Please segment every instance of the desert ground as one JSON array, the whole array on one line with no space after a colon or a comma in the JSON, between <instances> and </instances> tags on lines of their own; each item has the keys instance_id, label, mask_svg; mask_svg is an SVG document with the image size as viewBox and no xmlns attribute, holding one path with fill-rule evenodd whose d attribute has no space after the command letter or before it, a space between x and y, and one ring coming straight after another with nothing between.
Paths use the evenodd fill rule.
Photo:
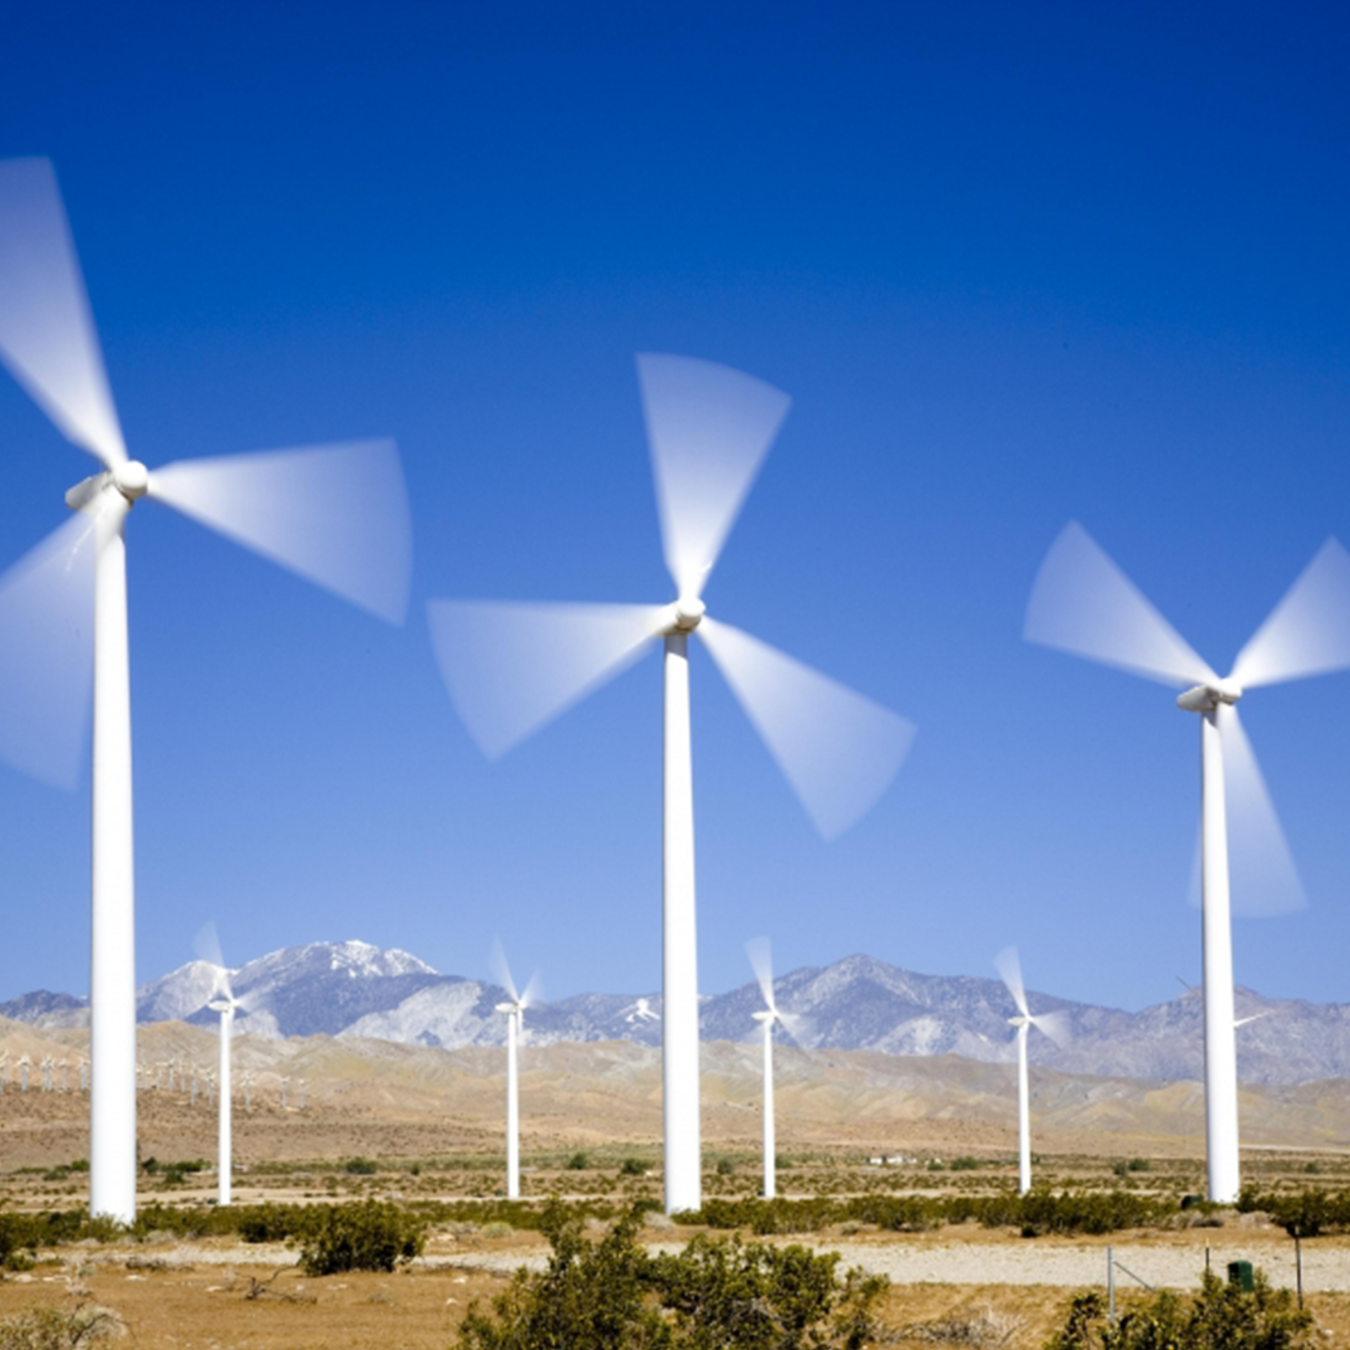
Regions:
<instances>
[{"instance_id":1,"label":"desert ground","mask_svg":"<svg viewBox=\"0 0 1350 1350\"><path fill-rule=\"evenodd\" d=\"M303 1278L293 1249L220 1238L187 1243L166 1235L56 1249L0 1282L0 1317L34 1305L102 1307L144 1347L305 1346L448 1346L470 1301L490 1297L518 1264L541 1263L547 1246L536 1232L490 1232L467 1222L434 1228L422 1259L397 1274ZM319 1037L276 1042L240 1037L235 1048L236 1200L326 1201L365 1195L396 1199L489 1199L502 1192L503 1051L442 1049ZM1122 1301L1141 1285L1193 1287L1208 1259L1220 1272L1231 1258L1254 1260L1277 1285L1295 1284L1293 1242L1260 1215L1222 1215L1176 1231L1120 1232L1108 1238L1028 1238L969 1225L901 1235L853 1223L796 1238L893 1280L881 1311L891 1339L1031 1349L1041 1344L1077 1288L1104 1287L1110 1246ZM901 1059L865 1052L779 1055L780 1194L798 1195L991 1189L1009 1184L1016 1146L1013 1068L949 1058ZM660 1082L658 1053L623 1042L528 1049L522 1057L523 1190L527 1196L632 1197L659 1195ZM1175 1195L1202 1190L1200 1085L1088 1078L1035 1071L1033 1107L1038 1177L1056 1186L1125 1186ZM0 1022L0 1053L9 1052L9 1078L0 1097L0 1208L76 1208L86 1199L87 1097L77 1085L88 1036ZM143 1201L202 1203L214 1195L215 1111L203 1080L219 1049L213 1033L179 1023L141 1028L139 1122ZM1293 1089L1243 1088L1244 1176L1262 1185L1350 1185L1350 1085L1337 1081ZM758 1047L714 1043L704 1047L705 1192L753 1196L758 1182ZM1350 1239L1328 1237L1303 1242L1303 1289L1329 1340L1350 1337ZM67 1060L66 1090L42 1091L41 1059ZM688 1235L657 1216L643 1239L663 1246ZM17 1061L31 1059L28 1092L17 1091Z\"/></svg>"}]
</instances>

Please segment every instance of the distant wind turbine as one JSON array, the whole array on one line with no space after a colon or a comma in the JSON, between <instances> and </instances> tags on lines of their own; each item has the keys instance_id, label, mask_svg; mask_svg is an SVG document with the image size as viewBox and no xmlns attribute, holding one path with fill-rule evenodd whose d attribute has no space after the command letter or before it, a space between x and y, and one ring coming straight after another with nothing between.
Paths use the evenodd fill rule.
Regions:
<instances>
[{"instance_id":1,"label":"distant wind turbine","mask_svg":"<svg viewBox=\"0 0 1350 1350\"><path fill-rule=\"evenodd\" d=\"M768 384L726 367L680 355L639 355L638 372L654 469L666 563L678 594L665 606L434 601L429 610L433 639L443 675L463 719L485 753L496 757L626 667L658 640L664 647L663 891L662 1037L665 1207L668 1213L701 1206L698 1009L688 638L697 630L810 816L826 839L839 835L870 809L899 768L914 735L913 724L758 640L707 615L702 595L718 555L790 404L787 396Z\"/></svg>"},{"instance_id":2,"label":"distant wind turbine","mask_svg":"<svg viewBox=\"0 0 1350 1350\"><path fill-rule=\"evenodd\" d=\"M1283 833L1236 707L1246 689L1350 668L1350 554L1330 538L1239 654L1230 676L1221 679L1162 616L1076 521L1063 530L1041 566L1028 606L1024 635L1031 640L1184 689L1176 705L1201 717L1201 863L1207 1179L1208 1199L1220 1203L1235 1203L1240 1187L1238 1108L1230 892L1230 847L1241 852L1233 873L1254 898L1247 911L1274 913L1304 904L1302 889ZM1229 835L1230 810L1237 824Z\"/></svg>"},{"instance_id":3,"label":"distant wind turbine","mask_svg":"<svg viewBox=\"0 0 1350 1350\"><path fill-rule=\"evenodd\" d=\"M1018 1069L1019 1160L1019 1193L1026 1194L1032 1185L1030 1134L1028 1041L1030 1028L1035 1027L1063 1049L1069 1042L1068 1019L1062 1011L1054 1011L1034 1016L1030 1013L1016 947L1008 947L995 958L995 964L1017 1008L1017 1015L1008 1021L1016 1030Z\"/></svg>"},{"instance_id":4,"label":"distant wind turbine","mask_svg":"<svg viewBox=\"0 0 1350 1350\"><path fill-rule=\"evenodd\" d=\"M164 503L392 622L401 622L406 607L411 559L408 508L401 470L392 442L376 441L177 462L152 472L128 455L112 400L88 301L52 166L46 159L0 160L0 359L69 441L101 461L102 471L71 488L65 502L76 513L0 578L0 757L46 781L72 787L83 742L91 688L93 699L90 1205L92 1212L130 1223L135 1217L136 1150L134 913L130 695L124 526L130 509L143 497Z\"/></svg>"},{"instance_id":5,"label":"distant wind turbine","mask_svg":"<svg viewBox=\"0 0 1350 1350\"><path fill-rule=\"evenodd\" d=\"M493 950L493 966L495 975L510 995L510 1001L498 1004L495 1009L508 1017L507 1059L507 1199L517 1199L520 1192L519 1135L518 1045L523 1036L523 1020L525 1009L538 998L538 975L532 977L523 994L518 993L502 948L498 941Z\"/></svg>"},{"instance_id":6,"label":"distant wind turbine","mask_svg":"<svg viewBox=\"0 0 1350 1350\"><path fill-rule=\"evenodd\" d=\"M245 1007L244 1001L234 997L230 970L225 964L214 924L208 923L199 933L196 944L200 957L214 967L216 974L212 996L206 1006L219 1015L220 1022L218 1123L218 1205L228 1207L232 1202L232 1044L236 1011Z\"/></svg>"},{"instance_id":7,"label":"distant wind turbine","mask_svg":"<svg viewBox=\"0 0 1350 1350\"><path fill-rule=\"evenodd\" d=\"M753 1019L761 1025L763 1068L762 1106L763 1198L772 1200L776 1195L776 1135L773 1062L773 1038L775 1025L781 1025L800 1045L804 1036L804 1019L779 1008L775 999L770 941L766 936L750 940L746 949L766 1007L753 1013Z\"/></svg>"}]
</instances>

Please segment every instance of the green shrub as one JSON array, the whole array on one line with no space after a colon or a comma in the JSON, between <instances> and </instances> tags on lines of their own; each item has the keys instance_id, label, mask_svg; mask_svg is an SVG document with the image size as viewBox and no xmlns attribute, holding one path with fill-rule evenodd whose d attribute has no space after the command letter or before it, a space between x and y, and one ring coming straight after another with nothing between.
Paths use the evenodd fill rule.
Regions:
<instances>
[{"instance_id":1,"label":"green shrub","mask_svg":"<svg viewBox=\"0 0 1350 1350\"><path fill-rule=\"evenodd\" d=\"M1113 1326L1108 1320L1105 1300L1096 1292L1080 1294L1070 1304L1064 1324L1047 1345L1046 1350L1310 1350L1315 1341L1313 1316L1294 1307L1292 1294L1287 1290L1273 1290L1261 1272L1255 1272L1254 1291L1247 1293L1206 1270L1199 1293L1189 1297L1162 1290L1143 1303L1132 1304Z\"/></svg>"},{"instance_id":2,"label":"green shrub","mask_svg":"<svg viewBox=\"0 0 1350 1350\"><path fill-rule=\"evenodd\" d=\"M716 1164L716 1173L720 1176L728 1176L734 1173L735 1169L735 1164L733 1160L727 1157L720 1157Z\"/></svg>"},{"instance_id":3,"label":"green shrub","mask_svg":"<svg viewBox=\"0 0 1350 1350\"><path fill-rule=\"evenodd\" d=\"M650 1257L636 1240L641 1214L634 1208L595 1244L582 1238L582 1221L554 1201L545 1210L540 1226L553 1246L547 1269L537 1275L519 1270L507 1290L493 1301L491 1318L473 1303L459 1330L465 1350L531 1350L535 1347L585 1346L588 1350L711 1350L734 1346L738 1350L857 1350L872 1330L870 1308L886 1283L853 1270L841 1280L836 1276L837 1254L819 1256L801 1247L783 1248L697 1234L682 1253Z\"/></svg>"},{"instance_id":4,"label":"green shrub","mask_svg":"<svg viewBox=\"0 0 1350 1350\"><path fill-rule=\"evenodd\" d=\"M124 1334L125 1328L116 1315L107 1309L83 1305L69 1312L49 1307L32 1308L21 1313L0 1319L0 1350L75 1350L99 1338Z\"/></svg>"},{"instance_id":5,"label":"green shrub","mask_svg":"<svg viewBox=\"0 0 1350 1350\"><path fill-rule=\"evenodd\" d=\"M1283 1226L1291 1236L1312 1237L1322 1234L1350 1230L1350 1191L1332 1192L1316 1189L1295 1192L1261 1193L1246 1188L1240 1195L1237 1207L1241 1212L1263 1211L1269 1214L1273 1222Z\"/></svg>"},{"instance_id":6,"label":"green shrub","mask_svg":"<svg viewBox=\"0 0 1350 1350\"><path fill-rule=\"evenodd\" d=\"M619 1170L621 1175L630 1176L641 1176L646 1174L647 1168L643 1161L630 1157L623 1160Z\"/></svg>"},{"instance_id":7,"label":"green shrub","mask_svg":"<svg viewBox=\"0 0 1350 1350\"><path fill-rule=\"evenodd\" d=\"M378 1170L377 1164L370 1159L358 1156L349 1160L345 1165L345 1171L350 1175L374 1175Z\"/></svg>"},{"instance_id":8,"label":"green shrub","mask_svg":"<svg viewBox=\"0 0 1350 1350\"><path fill-rule=\"evenodd\" d=\"M982 1160L971 1156L962 1156L952 1159L949 1165L950 1171L960 1171L977 1170L983 1166Z\"/></svg>"},{"instance_id":9,"label":"green shrub","mask_svg":"<svg viewBox=\"0 0 1350 1350\"><path fill-rule=\"evenodd\" d=\"M306 1275L319 1276L357 1270L392 1271L397 1263L409 1261L422 1252L426 1226L414 1216L387 1202L368 1200L359 1203L315 1206L306 1210L302 1233L301 1268Z\"/></svg>"},{"instance_id":10,"label":"green shrub","mask_svg":"<svg viewBox=\"0 0 1350 1350\"><path fill-rule=\"evenodd\" d=\"M589 1165L589 1156L584 1152L576 1152L567 1160L566 1167L569 1170L573 1170L577 1171L586 1170Z\"/></svg>"}]
</instances>

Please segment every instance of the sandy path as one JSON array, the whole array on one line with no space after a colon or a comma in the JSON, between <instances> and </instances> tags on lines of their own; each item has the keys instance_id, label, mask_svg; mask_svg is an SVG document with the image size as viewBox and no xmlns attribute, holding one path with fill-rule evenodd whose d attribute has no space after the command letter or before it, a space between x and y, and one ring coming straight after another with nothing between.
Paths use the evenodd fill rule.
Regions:
<instances>
[{"instance_id":1,"label":"sandy path","mask_svg":"<svg viewBox=\"0 0 1350 1350\"><path fill-rule=\"evenodd\" d=\"M884 1274L897 1284L933 1283L940 1284L1043 1286L1071 1288L1106 1287L1108 1246L1101 1244L1048 1243L1043 1240L1023 1243L817 1242L797 1238L820 1251L839 1251L845 1266L859 1265L871 1273ZM1153 1287L1191 1288L1198 1286L1205 1261L1204 1246L1127 1245L1112 1246L1119 1288L1140 1287L1120 1266ZM1262 1268L1274 1286L1294 1288L1296 1275L1293 1243L1230 1241L1210 1246L1211 1267L1222 1276L1229 1261L1245 1259ZM1303 1286L1306 1292L1350 1292L1350 1250L1305 1245L1303 1253ZM534 1271L543 1269L547 1257L538 1251L528 1254L467 1252L430 1258L428 1266L453 1266L507 1273L522 1265ZM677 1251L682 1244L651 1244L653 1251Z\"/></svg>"}]
</instances>

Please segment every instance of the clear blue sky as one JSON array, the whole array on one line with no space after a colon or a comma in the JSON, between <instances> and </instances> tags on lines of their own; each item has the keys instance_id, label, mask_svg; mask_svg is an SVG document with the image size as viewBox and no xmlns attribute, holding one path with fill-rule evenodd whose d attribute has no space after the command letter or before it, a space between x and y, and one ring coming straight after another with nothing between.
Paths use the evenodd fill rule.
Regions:
<instances>
[{"instance_id":1,"label":"clear blue sky","mask_svg":"<svg viewBox=\"0 0 1350 1350\"><path fill-rule=\"evenodd\" d=\"M457 721L430 658L424 604L432 596L654 601L669 599L633 370L635 350L678 351L736 365L792 393L795 405L717 569L709 609L913 718L920 735L896 785L864 823L832 846L820 842L704 652L693 669L702 987L717 992L751 978L741 944L769 932L781 970L863 951L921 972L992 974L991 956L1017 941L1031 987L1131 1007L1170 997L1199 970L1199 915L1185 904L1198 807L1198 729L1164 688L1022 643L1021 616L1038 562L1064 522L1079 517L1212 664L1226 664L1329 533L1350 542L1350 319L1348 22L1335 6L996 4L580 4L41 5L9 11L0 56L0 155L50 154L62 182L131 452L153 465L175 457L391 434L403 451L417 526L413 617L396 631L151 504L130 520L141 977L188 960L194 932L213 917L232 962L287 944L354 936L410 949L447 972L485 976L494 933L521 972L539 964L549 996L659 985L659 661L649 659L496 765L485 763ZM1257 691L1243 711L1311 896L1307 911L1236 927L1237 978L1267 993L1350 1002L1350 675ZM87 788L68 796L0 769L1 992L87 988ZM88 469L8 378L0 382L1 554L14 559L63 517L61 494Z\"/></svg>"}]
</instances>

